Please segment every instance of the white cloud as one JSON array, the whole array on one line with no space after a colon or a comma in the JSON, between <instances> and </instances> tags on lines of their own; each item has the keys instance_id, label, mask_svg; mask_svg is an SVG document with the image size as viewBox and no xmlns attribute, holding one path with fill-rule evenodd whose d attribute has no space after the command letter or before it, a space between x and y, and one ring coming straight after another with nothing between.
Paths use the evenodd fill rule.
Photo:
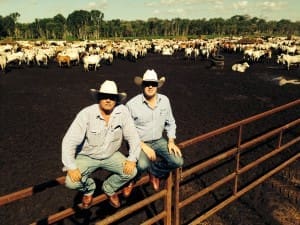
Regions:
<instances>
[{"instance_id":1,"label":"white cloud","mask_svg":"<svg viewBox=\"0 0 300 225\"><path fill-rule=\"evenodd\" d=\"M89 2L88 4L88 8L95 8L96 7L96 3L94 2Z\"/></svg>"},{"instance_id":2,"label":"white cloud","mask_svg":"<svg viewBox=\"0 0 300 225\"><path fill-rule=\"evenodd\" d=\"M243 10L247 8L248 6L248 1L239 1L241 2L233 3L233 7L237 10Z\"/></svg>"},{"instance_id":3,"label":"white cloud","mask_svg":"<svg viewBox=\"0 0 300 225\"><path fill-rule=\"evenodd\" d=\"M91 10L92 9L99 9L99 8L103 10L103 9L107 8L108 5L107 0L103 0L96 2L92 1L87 4L87 9Z\"/></svg>"},{"instance_id":4,"label":"white cloud","mask_svg":"<svg viewBox=\"0 0 300 225\"><path fill-rule=\"evenodd\" d=\"M174 0L161 0L160 3L164 5L172 5L176 4L176 1ZM177 1L177 3L179 2L181 1Z\"/></svg>"},{"instance_id":5,"label":"white cloud","mask_svg":"<svg viewBox=\"0 0 300 225\"><path fill-rule=\"evenodd\" d=\"M157 15L160 14L160 10L157 9L153 11L153 14Z\"/></svg>"},{"instance_id":6,"label":"white cloud","mask_svg":"<svg viewBox=\"0 0 300 225\"><path fill-rule=\"evenodd\" d=\"M271 11L275 10L279 10L286 5L287 5L286 3L282 2L278 2L264 1L266 2L262 2L258 3L258 6L263 10L271 10Z\"/></svg>"},{"instance_id":7,"label":"white cloud","mask_svg":"<svg viewBox=\"0 0 300 225\"><path fill-rule=\"evenodd\" d=\"M181 8L176 8L178 9L171 9L167 10L168 13L173 14L179 16L180 15L184 15L186 11L185 10Z\"/></svg>"}]
</instances>

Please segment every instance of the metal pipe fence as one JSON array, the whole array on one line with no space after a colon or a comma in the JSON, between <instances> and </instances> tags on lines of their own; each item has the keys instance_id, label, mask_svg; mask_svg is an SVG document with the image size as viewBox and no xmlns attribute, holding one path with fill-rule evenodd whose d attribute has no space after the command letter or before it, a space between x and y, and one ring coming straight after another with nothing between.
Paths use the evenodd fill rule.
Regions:
<instances>
[{"instance_id":1,"label":"metal pipe fence","mask_svg":"<svg viewBox=\"0 0 300 225\"><path fill-rule=\"evenodd\" d=\"M153 224L162 220L164 225L171 225L190 224L195 225L205 220L275 174L300 158L299 150L262 174L249 181L247 175L248 172L268 162L278 155L283 153L288 149L295 148L300 141L300 134L299 130L293 133L292 137L286 138L290 130L299 129L300 119L298 114L296 119L281 126L249 139L244 140L245 126L251 124L256 121L264 119L282 111L289 110L300 106L300 99L297 100L265 112L248 118L180 143L179 147L185 151L190 147L211 139L217 136L236 130L237 134L236 141L233 147L208 158L191 166L176 169L165 182L165 186L159 191L152 194L137 202L119 210L113 214L108 216L100 221L96 222L96 225L109 224L113 223L131 214L135 214L139 210L157 201L163 201L162 210L145 221L138 221L138 223L144 225ZM225 185L231 186L231 193L205 211L200 210L198 215L188 221L183 221L181 215L185 208L191 204L201 200L204 197L224 186ZM215 168L225 163L230 164L233 169L223 176L213 181L204 187L199 187L200 190L188 195L182 190L185 181L192 177L204 177L215 169L207 170L212 167ZM53 180L9 194L0 197L0 207L15 201L28 197L52 187L59 185L64 184L65 177L60 177ZM53 224L77 213L74 207L70 207L52 215L43 220L43 224ZM257 158L253 159L251 154L256 145L263 146L269 139L273 144L275 140L275 147ZM107 200L107 196L104 193L94 198L92 206L96 205ZM141 186L149 183L149 177L145 176L135 183L135 187ZM41 221L37 221L31 224L40 224Z\"/></svg>"}]
</instances>

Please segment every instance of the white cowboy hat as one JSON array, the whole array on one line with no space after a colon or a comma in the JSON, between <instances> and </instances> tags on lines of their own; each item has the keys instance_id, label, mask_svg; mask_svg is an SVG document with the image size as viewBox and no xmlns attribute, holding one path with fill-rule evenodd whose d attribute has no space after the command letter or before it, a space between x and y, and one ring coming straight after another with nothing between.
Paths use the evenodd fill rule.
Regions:
<instances>
[{"instance_id":1,"label":"white cowboy hat","mask_svg":"<svg viewBox=\"0 0 300 225\"><path fill-rule=\"evenodd\" d=\"M134 79L135 84L139 86L141 86L143 82L157 82L158 84L158 88L162 87L164 83L166 80L166 78L165 77L161 77L159 80L157 74L153 69L151 70L148 69L145 73L144 72L143 78L138 76L137 75Z\"/></svg>"},{"instance_id":2,"label":"white cowboy hat","mask_svg":"<svg viewBox=\"0 0 300 225\"><path fill-rule=\"evenodd\" d=\"M127 96L128 95L124 92L118 93L118 91L117 86L115 82L110 80L105 80L101 85L99 89L99 90L94 89L90 89L90 91L93 97L98 101L101 96L101 95L106 94L111 95L115 95L117 98L118 99L117 102L121 102L124 101Z\"/></svg>"}]
</instances>

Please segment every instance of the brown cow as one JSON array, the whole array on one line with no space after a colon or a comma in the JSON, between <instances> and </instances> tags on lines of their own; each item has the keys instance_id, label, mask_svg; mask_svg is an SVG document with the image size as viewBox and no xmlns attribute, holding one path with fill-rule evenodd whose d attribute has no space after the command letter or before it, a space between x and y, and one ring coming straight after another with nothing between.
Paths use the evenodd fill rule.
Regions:
<instances>
[{"instance_id":1,"label":"brown cow","mask_svg":"<svg viewBox=\"0 0 300 225\"><path fill-rule=\"evenodd\" d=\"M58 54L56 58L56 60L61 68L63 65L67 65L67 67L70 67L71 63L70 56L66 55L64 55Z\"/></svg>"}]
</instances>

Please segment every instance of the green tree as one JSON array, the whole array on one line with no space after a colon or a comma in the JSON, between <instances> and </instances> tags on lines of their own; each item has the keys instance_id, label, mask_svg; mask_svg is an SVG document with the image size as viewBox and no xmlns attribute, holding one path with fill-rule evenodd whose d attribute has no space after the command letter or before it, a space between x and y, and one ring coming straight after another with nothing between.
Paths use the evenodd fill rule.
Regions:
<instances>
[{"instance_id":1,"label":"green tree","mask_svg":"<svg viewBox=\"0 0 300 225\"><path fill-rule=\"evenodd\" d=\"M67 35L67 30L66 19L63 15L59 14L57 14L57 15L53 17L53 21L55 25L55 28L53 30L54 33L56 38L59 39L66 39Z\"/></svg>"},{"instance_id":2,"label":"green tree","mask_svg":"<svg viewBox=\"0 0 300 225\"><path fill-rule=\"evenodd\" d=\"M90 14L91 16L91 20L94 32L94 38L99 39L101 34L101 26L103 21L104 15L101 11L97 10L91 10Z\"/></svg>"},{"instance_id":3,"label":"green tree","mask_svg":"<svg viewBox=\"0 0 300 225\"><path fill-rule=\"evenodd\" d=\"M88 39L88 37L87 33L88 29L87 28L91 21L91 17L89 12L84 10L77 10L73 12L67 17L67 25L68 29L71 33L76 39Z\"/></svg>"}]
</instances>

